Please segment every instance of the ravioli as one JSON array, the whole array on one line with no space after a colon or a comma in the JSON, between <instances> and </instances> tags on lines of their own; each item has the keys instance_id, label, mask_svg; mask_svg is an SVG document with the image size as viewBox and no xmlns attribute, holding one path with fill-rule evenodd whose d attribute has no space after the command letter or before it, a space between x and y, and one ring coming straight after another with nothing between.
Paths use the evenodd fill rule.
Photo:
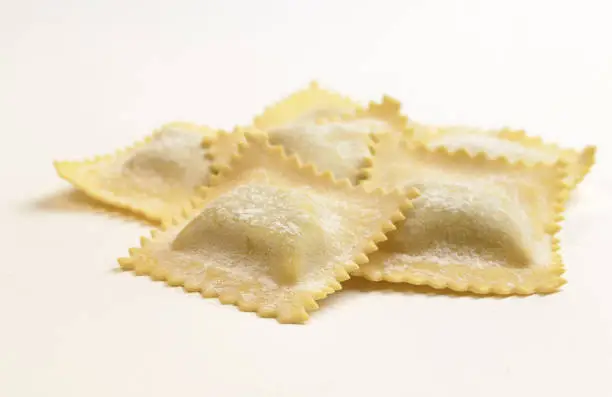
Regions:
<instances>
[{"instance_id":1,"label":"ravioli","mask_svg":"<svg viewBox=\"0 0 612 397\"><path fill-rule=\"evenodd\" d=\"M553 292L563 284L561 259L557 251L559 243L556 237L567 192L565 163L527 165L523 163L510 164L505 158L490 159L483 154L471 155L465 150L450 152L445 148L430 150L421 144L404 140L399 136L385 135L379 136L371 166L366 172L368 179L362 183L367 190L375 188L417 188L421 193L404 223L397 228L361 268L355 273L371 280L402 282L483 294L524 294Z\"/></svg>"},{"instance_id":2,"label":"ravioli","mask_svg":"<svg viewBox=\"0 0 612 397\"><path fill-rule=\"evenodd\" d=\"M595 160L595 146L589 146L580 151L562 148L556 145L545 143L539 138L527 136L524 131L515 131L506 129L487 131L475 128L462 126L446 127L435 129L435 133L427 135L423 140L431 148L444 146L451 150L464 149L472 154L484 152L493 157L505 157L512 162L522 161L530 163L543 162L551 165L559 160L563 160L568 163L568 175L566 179L567 184L572 188L579 184L589 171Z\"/></svg>"},{"instance_id":3,"label":"ravioli","mask_svg":"<svg viewBox=\"0 0 612 397\"><path fill-rule=\"evenodd\" d=\"M307 88L295 92L289 96L265 109L263 113L255 118L253 124L257 129L266 130L285 126L314 123L318 119L326 117L333 117L345 114L353 114L361 108L359 104L351 99L335 92L330 91L323 89L315 82L311 82Z\"/></svg>"},{"instance_id":4,"label":"ravioli","mask_svg":"<svg viewBox=\"0 0 612 397\"><path fill-rule=\"evenodd\" d=\"M317 174L313 166L303 166L296 157L287 157L281 147L270 146L265 135L246 134L247 143L243 143L230 164L221 166L219 174L212 177L210 186L202 189L199 198L193 200L193 206L180 217L165 222L161 231L152 233L152 239L143 239L141 247L130 250L130 257L118 260L123 268L164 280L171 285L183 286L187 291L199 292L206 297L219 297L220 302L234 304L244 311L254 311L262 317L275 317L281 323L302 323L308 318L308 312L317 309L316 301L341 288L340 282L349 278L348 273L367 261L367 254L377 250L376 243L385 239L385 234L394 228L393 222L401 221L410 207L410 196L398 191L386 193L379 189L371 192L352 186L346 181L334 181L329 174Z\"/></svg>"},{"instance_id":5,"label":"ravioli","mask_svg":"<svg viewBox=\"0 0 612 397\"><path fill-rule=\"evenodd\" d=\"M90 196L111 205L129 210L143 216L152 221L157 221L180 210L196 192L196 188L208 183L209 176L210 156L203 142L204 138L215 136L216 132L210 128L184 123L172 123L164 126L150 136L128 148L111 155L99 156L92 160L77 162L56 162L55 166L59 175ZM229 146L223 155L223 148L216 148L218 160L228 159L234 149ZM230 135L226 134L220 139L220 143L235 144Z\"/></svg>"},{"instance_id":6,"label":"ravioli","mask_svg":"<svg viewBox=\"0 0 612 397\"><path fill-rule=\"evenodd\" d=\"M363 163L370 155L370 133L379 132L399 132L405 129L407 119L399 113L400 103L389 97L384 97L380 104L371 102L367 109L358 110L352 115L344 115L318 119L316 123L298 124L268 129L267 133L273 145L282 145L289 154L296 154L305 162L314 164L319 170L330 171L338 179L348 178L353 184L357 182Z\"/></svg>"}]
</instances>

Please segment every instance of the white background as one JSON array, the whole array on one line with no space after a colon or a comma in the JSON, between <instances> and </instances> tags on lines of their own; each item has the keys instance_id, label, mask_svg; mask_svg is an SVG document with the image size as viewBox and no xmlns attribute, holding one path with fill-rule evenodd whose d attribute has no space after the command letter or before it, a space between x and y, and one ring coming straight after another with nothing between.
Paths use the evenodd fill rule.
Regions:
<instances>
[{"instance_id":1,"label":"white background","mask_svg":"<svg viewBox=\"0 0 612 397\"><path fill-rule=\"evenodd\" d=\"M7 396L259 396L551 396L612 396L612 225L612 24L608 1L295 1L22 1L0 0L0 242L0 396ZM572 197L561 237L569 282L559 294L543 297L486 299L438 294L426 289L349 281L342 292L327 298L305 326L284 326L195 295L117 270L116 262L150 227L135 220L91 210L90 203L54 174L52 159L79 159L132 143L163 123L182 119L226 128L247 122L266 105L313 80L366 102L387 93L401 100L408 115L421 122L465 123L488 127L510 125L570 146L599 145L598 164Z\"/></svg>"}]
</instances>

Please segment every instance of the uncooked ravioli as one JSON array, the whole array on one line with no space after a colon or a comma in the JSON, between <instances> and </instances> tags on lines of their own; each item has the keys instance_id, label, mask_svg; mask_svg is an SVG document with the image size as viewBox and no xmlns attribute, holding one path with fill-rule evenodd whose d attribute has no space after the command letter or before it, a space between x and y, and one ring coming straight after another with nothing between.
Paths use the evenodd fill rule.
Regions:
<instances>
[{"instance_id":1,"label":"uncooked ravioli","mask_svg":"<svg viewBox=\"0 0 612 397\"><path fill-rule=\"evenodd\" d=\"M526 162L532 164L542 162L548 164L553 164L561 160L568 163L566 182L573 189L585 176L589 171L595 160L595 147L589 146L580 151L561 148L555 145L544 143L541 139L529 137L522 131L515 131L506 129L496 130L485 130L464 126L455 127L446 127L432 128L432 133L424 135L422 134L418 137L431 148L446 147L449 151L465 150L470 154L475 155L481 152L485 153L490 157L503 157L513 162Z\"/></svg>"},{"instance_id":2,"label":"uncooked ravioli","mask_svg":"<svg viewBox=\"0 0 612 397\"><path fill-rule=\"evenodd\" d=\"M287 158L281 148L271 146L264 135L248 135L249 144L241 147L241 151L219 175L214 176L210 187L203 189L202 196L185 215L168 224L149 241L145 239L141 248L131 250L131 256L120 260L122 267L163 279L173 285L181 285L190 291L199 291L205 296L218 296L222 302L236 304L243 310L255 311L262 316L276 317L280 322L304 322L308 317L307 312L317 308L316 301L341 288L339 283L349 278L348 273L367 260L366 254L376 250L375 242L385 240L384 234L394 228L393 222L401 220L410 206L410 196L397 192L385 193L380 190L368 193L362 188L351 186L347 181L339 182L316 172L309 166L301 166L295 157Z\"/></svg>"},{"instance_id":3,"label":"uncooked ravioli","mask_svg":"<svg viewBox=\"0 0 612 397\"><path fill-rule=\"evenodd\" d=\"M89 195L108 204L127 209L140 214L153 221L158 221L181 210L195 193L197 188L208 183L210 172L210 160L209 149L203 145L203 139L215 137L217 133L209 128L182 123L173 123L165 126L150 136L129 148L110 155L101 156L94 159L78 162L57 162L55 166L59 175ZM234 151L237 143L223 135L215 148L216 153L223 153L216 156L216 161L222 161L228 158L226 154Z\"/></svg>"},{"instance_id":4,"label":"uncooked ravioli","mask_svg":"<svg viewBox=\"0 0 612 397\"><path fill-rule=\"evenodd\" d=\"M418 188L422 195L414 201L414 209L396 231L389 234L389 240L380 245L380 250L372 255L369 262L361 267L358 273L374 280L404 281L417 284L428 284L438 288L447 287L481 293L528 293L553 291L564 283L561 278L562 268L554 235L558 230L558 213L562 208L567 189L563 179L565 175L565 164L539 165L512 164L504 159L490 159L483 155L472 156L465 152L449 152L444 149L432 151L419 144L399 140L392 136L380 136L374 150L376 154L364 185L369 189L377 187Z\"/></svg>"}]
</instances>

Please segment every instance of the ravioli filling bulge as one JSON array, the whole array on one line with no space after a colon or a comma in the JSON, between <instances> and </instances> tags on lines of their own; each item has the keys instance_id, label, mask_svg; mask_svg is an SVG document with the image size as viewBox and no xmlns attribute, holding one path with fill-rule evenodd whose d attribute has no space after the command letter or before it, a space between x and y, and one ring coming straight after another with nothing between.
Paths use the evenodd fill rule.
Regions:
<instances>
[{"instance_id":1,"label":"ravioli filling bulge","mask_svg":"<svg viewBox=\"0 0 612 397\"><path fill-rule=\"evenodd\" d=\"M421 262L435 264L442 266L468 264L476 268L493 267L507 267L546 266L549 254L542 258L533 255L539 241L535 240L530 224L529 214L509 195L507 190L490 183L477 183L473 181L449 180L444 182L429 182L409 184L421 190L421 196L414 201L415 210L408 214L406 221L396 232L390 233L388 242L381 244L381 251L398 252L401 257L404 266Z\"/></svg>"},{"instance_id":2,"label":"ravioli filling bulge","mask_svg":"<svg viewBox=\"0 0 612 397\"><path fill-rule=\"evenodd\" d=\"M112 190L119 191L140 192L157 196L163 196L171 194L177 190L189 192L207 182L209 174L208 169L209 161L205 158L204 150L201 146L202 135L198 133L176 130L169 130L161 133L149 142L128 152L108 170L101 170L104 177L103 184Z\"/></svg>"},{"instance_id":3,"label":"ravioli filling bulge","mask_svg":"<svg viewBox=\"0 0 612 397\"><path fill-rule=\"evenodd\" d=\"M221 195L207 205L201 213L187 224L172 242L172 250L181 252L188 256L204 253L214 259L212 262L232 272L247 271L262 283L283 285L296 283L308 275L328 254L327 244L324 237L326 232L318 221L325 211L307 194L301 191L261 184L249 184L237 187Z\"/></svg>"},{"instance_id":4,"label":"ravioli filling bulge","mask_svg":"<svg viewBox=\"0 0 612 397\"><path fill-rule=\"evenodd\" d=\"M290 128L278 128L270 130L268 134L272 144L283 146L289 154L297 154L303 162L315 164L320 171L331 171L336 178L348 178L353 181L364 159L370 155L369 146L369 129L362 126L353 128L349 125L339 123L317 124Z\"/></svg>"}]
</instances>

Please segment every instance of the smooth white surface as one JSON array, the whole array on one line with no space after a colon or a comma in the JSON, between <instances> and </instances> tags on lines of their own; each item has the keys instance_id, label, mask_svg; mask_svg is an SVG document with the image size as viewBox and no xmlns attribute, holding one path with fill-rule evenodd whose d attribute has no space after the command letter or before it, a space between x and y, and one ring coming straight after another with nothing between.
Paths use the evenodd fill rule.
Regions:
<instances>
[{"instance_id":1,"label":"smooth white surface","mask_svg":"<svg viewBox=\"0 0 612 397\"><path fill-rule=\"evenodd\" d=\"M612 214L612 57L610 13L606 1L308 1L22 1L0 0L0 176L1 251L0 264L0 396L237 396L520 396L612 396L612 261L610 257ZM405 111L417 121L443 123L467 123L487 127L510 125L573 147L591 143L599 145L598 165L574 194L561 237L569 284L558 294L545 297L482 299L425 293L425 289L349 281L344 291L325 300L306 326L284 326L131 274L117 272L116 258L125 254L149 228L135 220L94 212L55 175L51 160L80 158L113 150L145 135L162 123L179 119L223 127L246 123L265 105L313 80L365 101L389 94L403 101Z\"/></svg>"}]
</instances>

